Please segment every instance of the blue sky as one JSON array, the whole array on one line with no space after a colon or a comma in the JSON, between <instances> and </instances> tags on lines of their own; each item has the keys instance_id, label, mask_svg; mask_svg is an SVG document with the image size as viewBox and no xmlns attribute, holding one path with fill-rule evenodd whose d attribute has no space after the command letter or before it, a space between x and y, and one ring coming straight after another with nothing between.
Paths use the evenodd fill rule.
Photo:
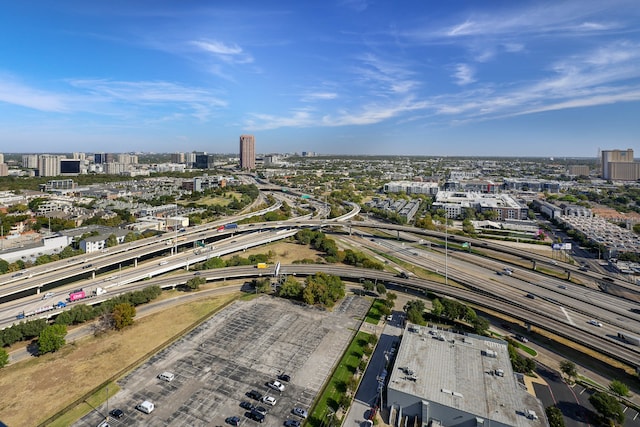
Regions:
<instances>
[{"instance_id":1,"label":"blue sky","mask_svg":"<svg viewBox=\"0 0 640 427\"><path fill-rule=\"evenodd\" d=\"M254 133L258 153L313 151L326 154L358 154L595 157L598 149L639 149L640 131L640 9L637 0L521 1L340 0L306 1L160 1L25 1L3 2L0 25L0 152L142 151L165 152L183 151L236 152L240 133Z\"/></svg>"}]
</instances>

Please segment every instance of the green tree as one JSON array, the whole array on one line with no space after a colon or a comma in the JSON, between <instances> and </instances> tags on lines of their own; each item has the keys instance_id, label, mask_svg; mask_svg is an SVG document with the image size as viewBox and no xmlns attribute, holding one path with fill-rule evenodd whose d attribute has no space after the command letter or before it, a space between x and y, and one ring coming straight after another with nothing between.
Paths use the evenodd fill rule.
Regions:
<instances>
[{"instance_id":1,"label":"green tree","mask_svg":"<svg viewBox=\"0 0 640 427\"><path fill-rule=\"evenodd\" d=\"M365 280L362 282L362 286L365 291L370 292L374 290L375 286L374 282L373 282L370 280Z\"/></svg>"},{"instance_id":2,"label":"green tree","mask_svg":"<svg viewBox=\"0 0 640 427\"><path fill-rule=\"evenodd\" d=\"M302 297L303 287L299 281L289 275L279 288L278 295L284 298L299 299Z\"/></svg>"},{"instance_id":3,"label":"green tree","mask_svg":"<svg viewBox=\"0 0 640 427\"><path fill-rule=\"evenodd\" d=\"M600 415L604 418L607 423L613 422L621 426L624 422L625 416L622 407L616 398L604 392L597 392L589 397L589 401Z\"/></svg>"},{"instance_id":4,"label":"green tree","mask_svg":"<svg viewBox=\"0 0 640 427\"><path fill-rule=\"evenodd\" d=\"M376 285L376 290L379 295L384 295L387 291L385 285L382 283L378 283L377 287Z\"/></svg>"},{"instance_id":5,"label":"green tree","mask_svg":"<svg viewBox=\"0 0 640 427\"><path fill-rule=\"evenodd\" d=\"M136 312L135 308L132 304L128 303L122 303L114 306L112 311L113 323L116 330L120 330L128 326L133 324Z\"/></svg>"},{"instance_id":6,"label":"green tree","mask_svg":"<svg viewBox=\"0 0 640 427\"><path fill-rule=\"evenodd\" d=\"M572 362L568 360L564 360L560 362L560 369L570 380L574 380L577 376L578 375L577 370L575 363Z\"/></svg>"},{"instance_id":7,"label":"green tree","mask_svg":"<svg viewBox=\"0 0 640 427\"><path fill-rule=\"evenodd\" d=\"M441 317L443 313L444 309L444 307L440 301L440 300L436 298L432 301L432 305L431 314L432 314L437 317Z\"/></svg>"},{"instance_id":8,"label":"green tree","mask_svg":"<svg viewBox=\"0 0 640 427\"><path fill-rule=\"evenodd\" d=\"M487 335L490 325L489 321L481 316L477 316L472 323L474 331L475 334L482 335Z\"/></svg>"},{"instance_id":9,"label":"green tree","mask_svg":"<svg viewBox=\"0 0 640 427\"><path fill-rule=\"evenodd\" d=\"M117 236L116 238L115 234L110 234L106 240L106 247L113 247L118 245Z\"/></svg>"},{"instance_id":10,"label":"green tree","mask_svg":"<svg viewBox=\"0 0 640 427\"><path fill-rule=\"evenodd\" d=\"M618 398L625 397L629 395L629 389L627 385L618 380L612 380L609 386L609 390L615 394Z\"/></svg>"},{"instance_id":11,"label":"green tree","mask_svg":"<svg viewBox=\"0 0 640 427\"><path fill-rule=\"evenodd\" d=\"M205 279L201 277L194 277L186 281L185 286L188 290L199 290L200 286L206 283L206 279Z\"/></svg>"},{"instance_id":12,"label":"green tree","mask_svg":"<svg viewBox=\"0 0 640 427\"><path fill-rule=\"evenodd\" d=\"M561 410L556 406L550 406L546 408L545 407L545 411L550 427L565 427L564 419Z\"/></svg>"},{"instance_id":13,"label":"green tree","mask_svg":"<svg viewBox=\"0 0 640 427\"><path fill-rule=\"evenodd\" d=\"M258 279L254 279L254 286L257 292L262 293L268 293L271 289L271 283L270 279L266 278L262 278Z\"/></svg>"},{"instance_id":14,"label":"green tree","mask_svg":"<svg viewBox=\"0 0 640 427\"><path fill-rule=\"evenodd\" d=\"M9 271L9 263L3 259L0 259L0 274L3 274Z\"/></svg>"},{"instance_id":15,"label":"green tree","mask_svg":"<svg viewBox=\"0 0 640 427\"><path fill-rule=\"evenodd\" d=\"M0 347L0 368L2 368L8 364L9 362L9 355L7 351L3 348Z\"/></svg>"},{"instance_id":16,"label":"green tree","mask_svg":"<svg viewBox=\"0 0 640 427\"><path fill-rule=\"evenodd\" d=\"M420 325L424 325L425 323L423 315L425 308L424 302L420 300L412 300L407 302L403 308L407 315L407 319L411 322Z\"/></svg>"},{"instance_id":17,"label":"green tree","mask_svg":"<svg viewBox=\"0 0 640 427\"><path fill-rule=\"evenodd\" d=\"M65 339L67 329L65 325L55 324L46 327L40 334L38 340L38 350L39 354L43 354L56 351L66 344Z\"/></svg>"}]
</instances>

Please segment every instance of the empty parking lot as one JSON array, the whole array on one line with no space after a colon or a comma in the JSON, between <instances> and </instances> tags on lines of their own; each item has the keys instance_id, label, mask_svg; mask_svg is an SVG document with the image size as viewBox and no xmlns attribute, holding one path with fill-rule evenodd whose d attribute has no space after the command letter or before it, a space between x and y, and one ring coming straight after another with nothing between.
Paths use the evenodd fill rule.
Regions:
<instances>
[{"instance_id":1,"label":"empty parking lot","mask_svg":"<svg viewBox=\"0 0 640 427\"><path fill-rule=\"evenodd\" d=\"M330 312L295 304L286 300L264 296L251 301L239 301L224 309L195 330L155 356L118 382L122 390L106 403L78 422L75 426L96 426L103 420L108 411L117 408L124 410L123 418L109 421L111 426L166 426L223 426L227 417L239 416L241 425L260 425L255 421L248 419L239 404L242 400L260 404L245 395L250 389L277 398L276 406L259 404L269 410L262 426L280 426L288 418L295 418L290 411L296 406L308 409L360 324L370 305L366 299L355 296L348 296ZM291 380L282 393L269 389L265 384L283 373L290 374ZM155 410L150 414L144 414L134 408L145 399L155 403ZM165 371L172 372L176 377L170 382L159 380L157 375Z\"/></svg>"}]
</instances>

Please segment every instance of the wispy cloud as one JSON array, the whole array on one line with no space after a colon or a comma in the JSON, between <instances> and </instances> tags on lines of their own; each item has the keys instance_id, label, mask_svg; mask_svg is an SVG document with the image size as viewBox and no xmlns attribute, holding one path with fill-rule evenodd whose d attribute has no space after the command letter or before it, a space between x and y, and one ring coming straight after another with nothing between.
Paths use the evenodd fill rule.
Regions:
<instances>
[{"instance_id":1,"label":"wispy cloud","mask_svg":"<svg viewBox=\"0 0 640 427\"><path fill-rule=\"evenodd\" d=\"M302 98L303 101L328 100L332 100L338 98L338 94L333 92L312 92L310 93L306 93Z\"/></svg>"},{"instance_id":2,"label":"wispy cloud","mask_svg":"<svg viewBox=\"0 0 640 427\"><path fill-rule=\"evenodd\" d=\"M195 40L190 42L190 44L208 53L212 54L224 62L242 64L252 63L254 58L250 55L244 52L242 48L235 44L229 45L219 41L213 40Z\"/></svg>"},{"instance_id":3,"label":"wispy cloud","mask_svg":"<svg viewBox=\"0 0 640 427\"><path fill-rule=\"evenodd\" d=\"M475 82L474 75L475 71L472 67L467 64L457 64L454 76L456 83L461 86L467 85L471 83Z\"/></svg>"},{"instance_id":4,"label":"wispy cloud","mask_svg":"<svg viewBox=\"0 0 640 427\"><path fill-rule=\"evenodd\" d=\"M73 104L71 97L69 95L47 91L30 87L18 81L14 78L0 75L0 102L16 105L27 108L45 112L51 112L64 113L70 111Z\"/></svg>"},{"instance_id":5,"label":"wispy cloud","mask_svg":"<svg viewBox=\"0 0 640 427\"><path fill-rule=\"evenodd\" d=\"M640 84L624 84L640 80L640 69L636 64L640 62L640 45L624 42L611 43L580 55L574 55L550 65L549 70L553 74L526 84L507 84L487 86L481 93L475 90L449 95L441 95L431 99L437 114L456 116L460 119L488 119L512 115L530 114L539 112L610 104L618 102L640 101L639 92Z\"/></svg>"}]
</instances>

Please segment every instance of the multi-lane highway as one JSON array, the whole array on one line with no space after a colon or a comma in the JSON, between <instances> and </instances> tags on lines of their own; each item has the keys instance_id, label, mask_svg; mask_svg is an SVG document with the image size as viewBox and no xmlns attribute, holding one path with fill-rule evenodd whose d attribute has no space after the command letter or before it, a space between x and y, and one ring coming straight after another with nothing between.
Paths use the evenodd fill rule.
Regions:
<instances>
[{"instance_id":1,"label":"multi-lane highway","mask_svg":"<svg viewBox=\"0 0 640 427\"><path fill-rule=\"evenodd\" d=\"M640 358L640 349L622 342L615 337L618 329L640 336L640 318L633 302L584 287L518 267L511 276L495 274L504 267L504 262L482 258L480 263L477 256L460 252L446 258L439 252L406 246L386 239L355 238L354 243L373 251L386 252L423 268L445 274L453 281L464 284L466 289L416 278L400 279L390 273L336 266L316 265L311 266L293 265L282 266L281 273L305 275L323 271L352 279L368 278L424 290L470 302L513 317L526 324L550 331L634 366ZM193 275L188 266L212 257L239 251L292 235L301 227L329 226L327 222L304 218L276 223L243 225L231 230L217 232L218 224L192 228L182 233L141 241L111 249L107 253L91 254L46 266L46 272L31 268L26 277L11 278L0 286L0 295L5 301L0 307L0 324L5 326L15 321L17 313L31 310L39 305L64 299L72 289L81 287L90 291L98 287L106 288L109 295L129 289L139 281L175 270L188 271L152 282L167 287L183 283ZM223 280L229 277L248 277L273 273L272 268L260 271L253 266L201 272L207 280ZM356 226L392 228L397 231L427 234L423 230L365 222L350 221L342 217L342 227L352 231ZM509 253L542 263L550 260L535 254L508 248ZM33 295L35 288L56 294L44 302L41 294ZM500 248L498 244L473 241L478 247ZM602 327L589 324L594 318L603 323ZM12 295L22 297L10 301Z\"/></svg>"}]
</instances>

